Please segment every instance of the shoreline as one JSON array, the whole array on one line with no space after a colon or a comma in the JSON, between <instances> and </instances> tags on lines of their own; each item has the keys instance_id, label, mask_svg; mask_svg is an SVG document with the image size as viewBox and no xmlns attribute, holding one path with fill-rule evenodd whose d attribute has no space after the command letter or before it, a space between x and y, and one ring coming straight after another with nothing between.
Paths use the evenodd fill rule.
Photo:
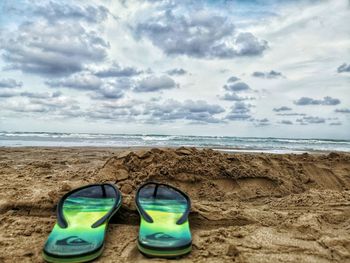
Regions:
<instances>
[{"instance_id":1,"label":"shoreline","mask_svg":"<svg viewBox=\"0 0 350 263\"><path fill-rule=\"evenodd\" d=\"M166 147L171 148L184 146L186 147L209 148L239 152L255 152L278 153L328 152L332 151L343 152L350 152L350 140L344 140L318 139L312 138L308 139L302 138L244 137L216 136L155 135L129 134L96 134L86 133L82 134L76 133L48 133L44 132L38 133L18 133L0 132L0 147L22 147L26 146L39 147L101 147L126 148L130 147L135 148L149 148Z\"/></svg>"},{"instance_id":2,"label":"shoreline","mask_svg":"<svg viewBox=\"0 0 350 263\"><path fill-rule=\"evenodd\" d=\"M148 150L156 148L163 149L176 149L184 147L185 148L193 148L201 150L205 149L209 149L225 153L229 153L256 154L283 154L312 154L329 154L333 152L343 154L350 154L350 151L328 150L299 150L277 149L257 149L253 148L249 149L238 148L226 147L217 147L205 146L201 147L187 146L159 146L155 145L153 146L0 146L0 149L54 149L90 149L113 150L121 151L128 150Z\"/></svg>"}]
</instances>

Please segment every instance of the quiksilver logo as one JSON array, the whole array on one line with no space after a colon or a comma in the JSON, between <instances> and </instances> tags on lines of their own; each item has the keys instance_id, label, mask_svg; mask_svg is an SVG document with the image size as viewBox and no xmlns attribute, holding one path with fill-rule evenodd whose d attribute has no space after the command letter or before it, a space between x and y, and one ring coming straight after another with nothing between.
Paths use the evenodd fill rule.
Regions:
<instances>
[{"instance_id":1,"label":"quiksilver logo","mask_svg":"<svg viewBox=\"0 0 350 263\"><path fill-rule=\"evenodd\" d=\"M146 236L147 239L156 240L163 240L165 241L174 240L178 239L174 237L169 235L162 232L159 232L149 235Z\"/></svg>"},{"instance_id":2,"label":"quiksilver logo","mask_svg":"<svg viewBox=\"0 0 350 263\"><path fill-rule=\"evenodd\" d=\"M91 243L86 241L82 239L77 236L72 236L59 240L56 241L56 245L63 246L79 246L90 245Z\"/></svg>"}]
</instances>

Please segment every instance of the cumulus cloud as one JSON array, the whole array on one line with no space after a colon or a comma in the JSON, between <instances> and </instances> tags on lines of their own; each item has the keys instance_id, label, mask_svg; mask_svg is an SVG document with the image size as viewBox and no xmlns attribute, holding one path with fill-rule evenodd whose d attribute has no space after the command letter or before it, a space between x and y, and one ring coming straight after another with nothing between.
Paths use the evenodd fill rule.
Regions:
<instances>
[{"instance_id":1,"label":"cumulus cloud","mask_svg":"<svg viewBox=\"0 0 350 263\"><path fill-rule=\"evenodd\" d=\"M254 123L254 125L259 127L268 126L270 125L270 123L269 119L265 118L261 119L252 119L252 120Z\"/></svg>"},{"instance_id":2,"label":"cumulus cloud","mask_svg":"<svg viewBox=\"0 0 350 263\"><path fill-rule=\"evenodd\" d=\"M236 55L241 56L251 56L258 55L262 54L265 49L267 49L268 45L267 41L263 40L260 40L257 38L252 34L248 32L244 32L246 33L239 33L236 38L235 41L236 50Z\"/></svg>"},{"instance_id":3,"label":"cumulus cloud","mask_svg":"<svg viewBox=\"0 0 350 263\"><path fill-rule=\"evenodd\" d=\"M103 120L115 120L129 122L135 120L136 117L142 115L142 111L136 107L142 103L138 101L131 100L129 101L110 101L104 102L94 105L95 106L86 112L86 117L90 119Z\"/></svg>"},{"instance_id":4,"label":"cumulus cloud","mask_svg":"<svg viewBox=\"0 0 350 263\"><path fill-rule=\"evenodd\" d=\"M116 120L120 121L129 122L134 120L136 116L140 115L140 112L126 109L116 109L107 111L106 109L99 109L87 112L86 117L91 119L104 120Z\"/></svg>"},{"instance_id":5,"label":"cumulus cloud","mask_svg":"<svg viewBox=\"0 0 350 263\"><path fill-rule=\"evenodd\" d=\"M175 15L170 9L166 11L155 12L156 15L147 17L146 21L139 21L134 28L136 36L145 37L149 39L153 44L169 55L186 55L191 57L204 58L232 58L238 56L247 56L260 55L268 46L267 41L259 39L249 32L243 32L237 33L234 26L227 17L205 10L200 11L186 15Z\"/></svg>"},{"instance_id":6,"label":"cumulus cloud","mask_svg":"<svg viewBox=\"0 0 350 263\"><path fill-rule=\"evenodd\" d=\"M55 21L64 19L67 20L78 21L76 20L84 21L90 23L98 23L103 21L107 19L109 12L107 8L101 5L95 6L90 4L86 4L80 3L80 5L73 2L68 3L53 1L46 1L42 2L33 2L31 6L33 9L33 15L42 17L50 21Z\"/></svg>"},{"instance_id":7,"label":"cumulus cloud","mask_svg":"<svg viewBox=\"0 0 350 263\"><path fill-rule=\"evenodd\" d=\"M22 87L23 83L21 81L17 81L13 79L9 78L5 79L0 79L0 88L18 88Z\"/></svg>"},{"instance_id":8,"label":"cumulus cloud","mask_svg":"<svg viewBox=\"0 0 350 263\"><path fill-rule=\"evenodd\" d=\"M275 115L282 116L306 116L306 114L304 113L295 113L291 112L293 113L278 113Z\"/></svg>"},{"instance_id":9,"label":"cumulus cloud","mask_svg":"<svg viewBox=\"0 0 350 263\"><path fill-rule=\"evenodd\" d=\"M340 100L336 98L333 98L329 96L327 96L322 99L315 99L308 97L302 97L295 101L294 102L295 105L303 106L308 105L336 105L340 104Z\"/></svg>"},{"instance_id":10,"label":"cumulus cloud","mask_svg":"<svg viewBox=\"0 0 350 263\"><path fill-rule=\"evenodd\" d=\"M58 87L62 87L80 90L96 90L100 88L103 84L102 80L94 75L93 75L88 72L81 72L83 73L78 73L68 77L57 80L48 80L45 82L48 86L57 88Z\"/></svg>"},{"instance_id":11,"label":"cumulus cloud","mask_svg":"<svg viewBox=\"0 0 350 263\"><path fill-rule=\"evenodd\" d=\"M227 81L227 82L223 87L223 89L227 91L223 96L218 96L220 99L230 101L236 101L236 102L248 100L254 100L255 98L251 96L243 96L236 93L238 93L242 94L242 93L251 91L251 89L245 82L241 82L239 78L234 76L231 76Z\"/></svg>"},{"instance_id":12,"label":"cumulus cloud","mask_svg":"<svg viewBox=\"0 0 350 263\"><path fill-rule=\"evenodd\" d=\"M350 72L350 64L344 63L338 67L337 70L338 73L349 72Z\"/></svg>"},{"instance_id":13,"label":"cumulus cloud","mask_svg":"<svg viewBox=\"0 0 350 263\"><path fill-rule=\"evenodd\" d=\"M59 76L81 71L87 63L100 62L104 60L107 54L106 51L109 47L109 43L99 36L98 32L86 29L78 23L67 23L66 21L58 22L51 22L40 20L33 22L24 22L14 31L4 33L0 40L0 50L2 50L2 56L5 62L7 62L6 69L15 70L42 75ZM64 34L57 34L57 32L64 32Z\"/></svg>"},{"instance_id":14,"label":"cumulus cloud","mask_svg":"<svg viewBox=\"0 0 350 263\"><path fill-rule=\"evenodd\" d=\"M338 113L343 113L347 114L350 113L350 109L348 108L343 108L341 109L336 109L335 112Z\"/></svg>"},{"instance_id":15,"label":"cumulus cloud","mask_svg":"<svg viewBox=\"0 0 350 263\"><path fill-rule=\"evenodd\" d=\"M124 95L125 88L121 85L118 83L108 83L104 85L101 88L95 92L92 93L91 96L92 99L119 99L123 97Z\"/></svg>"},{"instance_id":16,"label":"cumulus cloud","mask_svg":"<svg viewBox=\"0 0 350 263\"><path fill-rule=\"evenodd\" d=\"M0 98L8 98L16 96L19 94L18 91L16 91L12 89L0 89Z\"/></svg>"},{"instance_id":17,"label":"cumulus cloud","mask_svg":"<svg viewBox=\"0 0 350 263\"><path fill-rule=\"evenodd\" d=\"M75 109L78 105L76 100L63 96L55 96L57 97L45 98L39 98L31 99L30 102L34 104L36 104L43 105L47 107L51 110L65 108L69 108L74 107Z\"/></svg>"},{"instance_id":18,"label":"cumulus cloud","mask_svg":"<svg viewBox=\"0 0 350 263\"><path fill-rule=\"evenodd\" d=\"M326 122L326 119L321 117L307 116L303 116L305 117L296 120L296 122L297 122L302 125L315 124L321 124Z\"/></svg>"},{"instance_id":19,"label":"cumulus cloud","mask_svg":"<svg viewBox=\"0 0 350 263\"><path fill-rule=\"evenodd\" d=\"M56 98L62 96L62 93L60 91L52 92L54 93L47 92L43 92L39 93L24 91L26 92L21 92L19 95L23 97L38 99L45 99Z\"/></svg>"},{"instance_id":20,"label":"cumulus cloud","mask_svg":"<svg viewBox=\"0 0 350 263\"><path fill-rule=\"evenodd\" d=\"M32 104L9 104L11 105L6 105L6 107L5 109L9 111L18 112L27 114L30 113L44 113L49 112L49 110L48 108L43 106L44 105Z\"/></svg>"},{"instance_id":21,"label":"cumulus cloud","mask_svg":"<svg viewBox=\"0 0 350 263\"><path fill-rule=\"evenodd\" d=\"M331 126L338 126L342 125L342 122L332 122L328 124Z\"/></svg>"},{"instance_id":22,"label":"cumulus cloud","mask_svg":"<svg viewBox=\"0 0 350 263\"><path fill-rule=\"evenodd\" d=\"M118 64L116 63L114 63L110 66L98 69L94 71L94 75L101 78L120 77L131 77L139 75L143 73L144 72L133 67L122 67Z\"/></svg>"},{"instance_id":23,"label":"cumulus cloud","mask_svg":"<svg viewBox=\"0 0 350 263\"><path fill-rule=\"evenodd\" d=\"M139 81L136 85L133 90L135 92L153 92L157 91L164 90L172 89L177 87L177 85L173 79L165 75L161 76L150 76L143 79Z\"/></svg>"},{"instance_id":24,"label":"cumulus cloud","mask_svg":"<svg viewBox=\"0 0 350 263\"><path fill-rule=\"evenodd\" d=\"M225 90L234 92L238 92L250 90L250 88L246 83L242 82L238 82L231 84L232 83L225 84L224 87Z\"/></svg>"},{"instance_id":25,"label":"cumulus cloud","mask_svg":"<svg viewBox=\"0 0 350 263\"><path fill-rule=\"evenodd\" d=\"M149 116L150 120L163 121L188 120L193 122L206 123L217 123L222 121L218 118L214 116L225 111L221 106L214 104L210 104L205 101L201 100L194 101L192 100L188 100L181 102L174 100L168 100L163 103L152 103L148 104L145 108L144 114Z\"/></svg>"},{"instance_id":26,"label":"cumulus cloud","mask_svg":"<svg viewBox=\"0 0 350 263\"><path fill-rule=\"evenodd\" d=\"M230 112L226 117L226 119L235 121L238 120L248 120L252 118L250 108L253 106L250 104L248 104L244 102L235 102L235 104L231 107L231 111Z\"/></svg>"},{"instance_id":27,"label":"cumulus cloud","mask_svg":"<svg viewBox=\"0 0 350 263\"><path fill-rule=\"evenodd\" d=\"M60 97L63 94L59 91L53 92L34 92L24 91L22 92L16 91L12 89L3 89L5 90L0 90L0 97L4 98L15 97L22 97L36 99L47 99Z\"/></svg>"},{"instance_id":28,"label":"cumulus cloud","mask_svg":"<svg viewBox=\"0 0 350 263\"><path fill-rule=\"evenodd\" d=\"M273 111L278 112L287 111L291 111L292 109L286 106L282 106L278 108L274 108Z\"/></svg>"},{"instance_id":29,"label":"cumulus cloud","mask_svg":"<svg viewBox=\"0 0 350 263\"><path fill-rule=\"evenodd\" d=\"M27 97L19 101L15 100L11 101L4 105L2 105L3 109L8 110L6 111L20 112L24 114L41 113L46 113L59 118L67 116L63 114L63 111L69 112L75 111L80 109L77 101L71 98L64 96L60 93L27 93L21 93L20 96ZM40 115L37 117L44 117L44 115Z\"/></svg>"},{"instance_id":30,"label":"cumulus cloud","mask_svg":"<svg viewBox=\"0 0 350 263\"><path fill-rule=\"evenodd\" d=\"M240 80L241 79L235 76L231 76L227 81L228 83L232 83Z\"/></svg>"},{"instance_id":31,"label":"cumulus cloud","mask_svg":"<svg viewBox=\"0 0 350 263\"><path fill-rule=\"evenodd\" d=\"M282 78L284 77L282 73L281 72L277 72L277 71L272 70L268 72L263 72L259 71L253 72L252 75L254 77L260 78L273 79Z\"/></svg>"},{"instance_id":32,"label":"cumulus cloud","mask_svg":"<svg viewBox=\"0 0 350 263\"><path fill-rule=\"evenodd\" d=\"M78 90L83 91L89 91L90 98L95 99L118 99L123 97L126 90L128 90L135 85L133 80L129 78L118 78L113 80L109 79L100 78L94 75L89 71L77 73L65 78L51 80L47 80L45 83L52 88L65 88Z\"/></svg>"},{"instance_id":33,"label":"cumulus cloud","mask_svg":"<svg viewBox=\"0 0 350 263\"><path fill-rule=\"evenodd\" d=\"M222 97L221 95L220 99L230 101L240 101L251 100L255 99L254 97L250 97L246 96L244 97L237 94L233 92L229 93L225 93Z\"/></svg>"},{"instance_id":34,"label":"cumulus cloud","mask_svg":"<svg viewBox=\"0 0 350 263\"><path fill-rule=\"evenodd\" d=\"M168 74L172 76L174 75L178 75L178 76L187 74L187 71L182 68L173 68L175 69L168 70L167 73Z\"/></svg>"},{"instance_id":35,"label":"cumulus cloud","mask_svg":"<svg viewBox=\"0 0 350 263\"><path fill-rule=\"evenodd\" d=\"M289 120L283 120L279 123L286 125L293 125L293 122Z\"/></svg>"}]
</instances>

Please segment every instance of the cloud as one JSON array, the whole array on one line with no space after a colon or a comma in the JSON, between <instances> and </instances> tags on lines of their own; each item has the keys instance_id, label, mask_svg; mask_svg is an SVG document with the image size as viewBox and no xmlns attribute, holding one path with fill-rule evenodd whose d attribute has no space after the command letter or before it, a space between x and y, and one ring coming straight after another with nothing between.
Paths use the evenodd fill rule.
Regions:
<instances>
[{"instance_id":1,"label":"cloud","mask_svg":"<svg viewBox=\"0 0 350 263\"><path fill-rule=\"evenodd\" d=\"M61 79L57 80L48 80L44 82L48 85L48 86L58 88L56 87L61 87L74 89L81 90L96 90L100 88L103 84L102 80L88 72L84 72L82 73L78 73L66 78Z\"/></svg>"},{"instance_id":2,"label":"cloud","mask_svg":"<svg viewBox=\"0 0 350 263\"><path fill-rule=\"evenodd\" d=\"M350 72L350 64L344 63L338 67L337 70L338 73L349 72Z\"/></svg>"},{"instance_id":3,"label":"cloud","mask_svg":"<svg viewBox=\"0 0 350 263\"><path fill-rule=\"evenodd\" d=\"M304 113L278 113L275 115L282 116L306 116L306 114Z\"/></svg>"},{"instance_id":4,"label":"cloud","mask_svg":"<svg viewBox=\"0 0 350 263\"><path fill-rule=\"evenodd\" d=\"M233 105L235 106L232 106L231 111L233 113L246 113L250 112L250 109L252 105L242 102L237 102Z\"/></svg>"},{"instance_id":5,"label":"cloud","mask_svg":"<svg viewBox=\"0 0 350 263\"><path fill-rule=\"evenodd\" d=\"M329 96L327 96L320 100L307 97L302 97L294 102L295 105L303 106L308 105L336 105L340 104L340 100L336 98L333 98Z\"/></svg>"},{"instance_id":6,"label":"cloud","mask_svg":"<svg viewBox=\"0 0 350 263\"><path fill-rule=\"evenodd\" d=\"M32 104L13 104L9 105L6 105L5 109L9 111L18 112L26 114L31 113L44 113L49 112L49 110L48 108L43 106L44 105Z\"/></svg>"},{"instance_id":7,"label":"cloud","mask_svg":"<svg viewBox=\"0 0 350 263\"><path fill-rule=\"evenodd\" d=\"M246 83L242 82L238 82L231 84L229 83L225 85L224 84L224 89L228 91L237 92L245 91L250 90L250 88Z\"/></svg>"},{"instance_id":8,"label":"cloud","mask_svg":"<svg viewBox=\"0 0 350 263\"><path fill-rule=\"evenodd\" d=\"M233 92L229 93L225 93L224 96L220 97L220 99L230 101L238 101L253 100L256 98L252 97L244 97L240 96L237 94Z\"/></svg>"},{"instance_id":9,"label":"cloud","mask_svg":"<svg viewBox=\"0 0 350 263\"><path fill-rule=\"evenodd\" d=\"M38 99L43 99L56 98L61 96L63 94L59 91L58 91L51 93L48 92L38 93L29 92L25 91L26 92L21 92L19 95L23 97Z\"/></svg>"},{"instance_id":10,"label":"cloud","mask_svg":"<svg viewBox=\"0 0 350 263\"><path fill-rule=\"evenodd\" d=\"M8 78L9 79L0 79L0 88L18 88L22 87L23 83L23 82Z\"/></svg>"},{"instance_id":11,"label":"cloud","mask_svg":"<svg viewBox=\"0 0 350 263\"><path fill-rule=\"evenodd\" d=\"M268 126L270 125L270 123L269 119L265 118L261 119L252 119L252 122L253 120L255 126L259 127Z\"/></svg>"},{"instance_id":12,"label":"cloud","mask_svg":"<svg viewBox=\"0 0 350 263\"><path fill-rule=\"evenodd\" d=\"M46 99L59 97L63 94L59 91L53 92L54 93L46 92L38 93L26 91L21 92L13 90L14 89L3 89L5 90L0 90L0 98L18 97L22 97L34 99Z\"/></svg>"},{"instance_id":13,"label":"cloud","mask_svg":"<svg viewBox=\"0 0 350 263\"><path fill-rule=\"evenodd\" d=\"M158 76L153 76L147 77L139 81L136 85L133 90L135 92L152 92L156 91L165 90L176 88L177 85L173 79L165 75L157 77Z\"/></svg>"},{"instance_id":14,"label":"cloud","mask_svg":"<svg viewBox=\"0 0 350 263\"><path fill-rule=\"evenodd\" d=\"M167 73L168 74L172 76L175 75L183 75L187 74L187 71L181 68L173 68L175 69L168 70Z\"/></svg>"},{"instance_id":15,"label":"cloud","mask_svg":"<svg viewBox=\"0 0 350 263\"><path fill-rule=\"evenodd\" d=\"M279 123L286 125L293 125L293 122L289 120L283 120Z\"/></svg>"},{"instance_id":16,"label":"cloud","mask_svg":"<svg viewBox=\"0 0 350 263\"><path fill-rule=\"evenodd\" d=\"M2 50L2 57L7 64L5 68L8 70L20 70L24 72L54 77L74 73L82 70L87 63L100 62L104 60L107 54L106 51L109 47L109 43L100 37L98 31L88 30L78 23L56 22L50 22L38 20L35 22L24 22L15 30L4 33L0 40L0 50ZM57 32L64 32L64 34L57 34Z\"/></svg>"},{"instance_id":17,"label":"cloud","mask_svg":"<svg viewBox=\"0 0 350 263\"><path fill-rule=\"evenodd\" d=\"M336 109L335 112L338 113L343 113L347 114L350 113L350 109L348 108L343 108L341 109Z\"/></svg>"},{"instance_id":18,"label":"cloud","mask_svg":"<svg viewBox=\"0 0 350 263\"><path fill-rule=\"evenodd\" d=\"M13 97L18 95L18 92L12 89L0 89L0 98L8 98Z\"/></svg>"},{"instance_id":19,"label":"cloud","mask_svg":"<svg viewBox=\"0 0 350 263\"><path fill-rule=\"evenodd\" d=\"M253 78L254 77L270 79L283 78L284 78L283 74L281 72L277 72L277 71L272 70L269 72L263 72L257 71L252 73Z\"/></svg>"},{"instance_id":20,"label":"cloud","mask_svg":"<svg viewBox=\"0 0 350 263\"><path fill-rule=\"evenodd\" d=\"M95 92L91 94L91 98L94 99L119 99L123 97L124 95L125 88L121 85L116 83L112 84L113 83L109 83L104 85L101 88Z\"/></svg>"},{"instance_id":21,"label":"cloud","mask_svg":"<svg viewBox=\"0 0 350 263\"><path fill-rule=\"evenodd\" d=\"M252 117L251 116L250 114L239 114L231 113L226 116L226 119L234 121L241 121L248 120Z\"/></svg>"},{"instance_id":22,"label":"cloud","mask_svg":"<svg viewBox=\"0 0 350 263\"><path fill-rule=\"evenodd\" d=\"M192 100L188 100L181 102L174 100L168 100L163 103L151 103L146 105L144 113L146 115L148 115L150 120L156 120L157 122L164 121L187 120L194 122L205 123L217 123L222 121L214 116L225 111L221 106L214 104L210 104L205 101L201 100L194 101Z\"/></svg>"},{"instance_id":23,"label":"cloud","mask_svg":"<svg viewBox=\"0 0 350 263\"><path fill-rule=\"evenodd\" d=\"M235 104L231 107L231 111L230 112L226 117L226 119L235 121L238 120L250 120L252 116L251 117L251 112L250 108L253 106L250 104L248 104L244 102L235 102Z\"/></svg>"},{"instance_id":24,"label":"cloud","mask_svg":"<svg viewBox=\"0 0 350 263\"><path fill-rule=\"evenodd\" d=\"M77 101L71 98L64 96L60 93L22 93L19 95L27 99L19 101L14 100L4 105L2 105L5 110L16 112L20 112L26 115L34 113L45 113L58 117L65 117L63 111L69 112L75 111L80 109ZM44 117L44 115L37 115L38 118Z\"/></svg>"},{"instance_id":25,"label":"cloud","mask_svg":"<svg viewBox=\"0 0 350 263\"><path fill-rule=\"evenodd\" d=\"M190 57L203 58L231 58L239 56L248 56L261 55L268 46L267 41L259 39L249 32L236 32L234 26L227 17L206 10L202 10L188 15L174 15L174 12L169 9L167 11L155 12L156 15L147 17L146 21L140 21L134 28L136 37L146 37L156 46L162 50L168 55L186 55Z\"/></svg>"},{"instance_id":26,"label":"cloud","mask_svg":"<svg viewBox=\"0 0 350 263\"><path fill-rule=\"evenodd\" d=\"M34 104L42 105L47 107L51 110L50 111L63 108L75 108L77 105L77 101L68 97L62 96L55 96L57 97L45 98L39 98L31 99L30 102Z\"/></svg>"},{"instance_id":27,"label":"cloud","mask_svg":"<svg viewBox=\"0 0 350 263\"><path fill-rule=\"evenodd\" d=\"M101 119L108 120L115 120L127 122L135 121L135 117L140 115L140 112L135 110L123 109L115 109L107 111L107 110L102 109L98 109L96 110L90 111L86 113L86 118L101 120Z\"/></svg>"},{"instance_id":28,"label":"cloud","mask_svg":"<svg viewBox=\"0 0 350 263\"><path fill-rule=\"evenodd\" d=\"M228 83L232 83L240 80L241 79L235 76L231 76L227 81Z\"/></svg>"},{"instance_id":29,"label":"cloud","mask_svg":"<svg viewBox=\"0 0 350 263\"><path fill-rule=\"evenodd\" d=\"M128 101L118 101L112 100L114 101L109 101L100 103L95 105L91 109L86 112L86 117L90 119L101 120L114 120L123 121L127 122L134 121L136 117L142 115L142 110L135 108L141 104L141 102L132 100Z\"/></svg>"},{"instance_id":30,"label":"cloud","mask_svg":"<svg viewBox=\"0 0 350 263\"><path fill-rule=\"evenodd\" d=\"M273 111L278 112L287 111L291 111L292 109L286 106L282 106L278 108L274 108Z\"/></svg>"},{"instance_id":31,"label":"cloud","mask_svg":"<svg viewBox=\"0 0 350 263\"><path fill-rule=\"evenodd\" d=\"M109 12L107 8L101 5L97 6L91 5L78 5L71 2L68 4L63 2L49 1L46 1L38 3L31 3L33 10L33 15L43 17L49 21L70 20L74 22L78 21L84 21L90 23L98 23L103 21L107 19Z\"/></svg>"},{"instance_id":32,"label":"cloud","mask_svg":"<svg viewBox=\"0 0 350 263\"><path fill-rule=\"evenodd\" d=\"M244 32L246 33L239 33L235 41L236 49L236 55L241 56L248 56L261 55L265 49L267 49L268 45L267 41L263 40L260 40L257 38L252 34L248 32Z\"/></svg>"},{"instance_id":33,"label":"cloud","mask_svg":"<svg viewBox=\"0 0 350 263\"><path fill-rule=\"evenodd\" d=\"M123 97L125 91L130 89L131 87L135 85L133 80L129 78L120 78L113 80L108 79L100 78L94 75L89 72L83 72L74 74L69 77L56 80L47 80L45 83L52 88L65 88L78 90L83 91L90 91L90 98L95 99L118 99Z\"/></svg>"},{"instance_id":34,"label":"cloud","mask_svg":"<svg viewBox=\"0 0 350 263\"><path fill-rule=\"evenodd\" d=\"M224 90L228 91L222 96L218 96L220 99L230 101L238 101L236 102L247 100L252 100L256 99L254 97L242 96L241 96L236 93L248 92L252 90L250 88L246 83L242 82L238 82L240 79L238 77L232 76L227 80L227 82L223 87Z\"/></svg>"},{"instance_id":35,"label":"cloud","mask_svg":"<svg viewBox=\"0 0 350 263\"><path fill-rule=\"evenodd\" d=\"M325 118L320 117L308 116L304 116L303 118L299 119L298 119L295 121L302 125L313 124L321 124L326 122Z\"/></svg>"},{"instance_id":36,"label":"cloud","mask_svg":"<svg viewBox=\"0 0 350 263\"><path fill-rule=\"evenodd\" d=\"M338 126L342 125L342 122L332 122L328 124L331 126Z\"/></svg>"},{"instance_id":37,"label":"cloud","mask_svg":"<svg viewBox=\"0 0 350 263\"><path fill-rule=\"evenodd\" d=\"M139 75L143 73L143 71L141 71L133 67L122 67L116 63L113 63L111 66L99 69L94 72L94 75L101 78L118 77L131 77Z\"/></svg>"}]
</instances>

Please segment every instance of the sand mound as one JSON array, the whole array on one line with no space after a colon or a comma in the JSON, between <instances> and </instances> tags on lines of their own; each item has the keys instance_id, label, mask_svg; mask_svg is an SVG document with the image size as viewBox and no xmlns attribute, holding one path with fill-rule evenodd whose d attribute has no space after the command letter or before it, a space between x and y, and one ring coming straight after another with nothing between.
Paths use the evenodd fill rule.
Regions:
<instances>
[{"instance_id":1,"label":"sand mound","mask_svg":"<svg viewBox=\"0 0 350 263\"><path fill-rule=\"evenodd\" d=\"M132 152L124 152L108 160L97 175L97 180L103 182L107 181L117 183L126 195L132 192L144 181L158 181L172 184L188 192L192 198L211 201L222 201L236 199L244 200L270 196L280 197L295 193L301 193L310 189L329 189L341 191L350 189L349 166L343 163L350 163L350 157L346 155L341 155L334 153L328 155L312 156L308 154L298 155L246 154L227 154L208 149L200 150L193 148L181 148L177 149L155 149Z\"/></svg>"}]
</instances>

